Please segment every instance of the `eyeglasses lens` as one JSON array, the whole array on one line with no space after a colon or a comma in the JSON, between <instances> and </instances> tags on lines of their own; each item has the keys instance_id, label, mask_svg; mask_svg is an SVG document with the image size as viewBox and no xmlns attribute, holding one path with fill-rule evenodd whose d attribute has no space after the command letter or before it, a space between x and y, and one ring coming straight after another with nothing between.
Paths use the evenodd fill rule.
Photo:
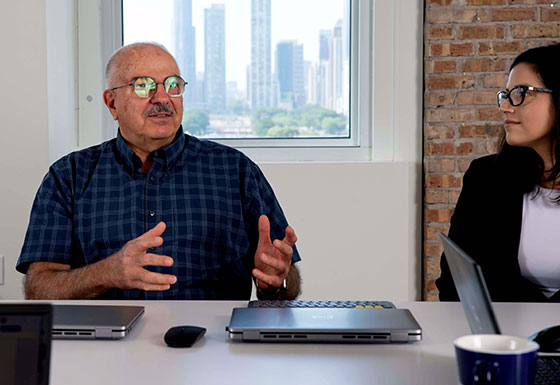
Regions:
<instances>
[{"instance_id":1,"label":"eyeglasses lens","mask_svg":"<svg viewBox=\"0 0 560 385\"><path fill-rule=\"evenodd\" d=\"M154 94L156 89L156 85L155 81L151 78L147 77L141 77L135 80L134 86L134 90L137 95L142 98L147 98Z\"/></svg>"},{"instance_id":2,"label":"eyeglasses lens","mask_svg":"<svg viewBox=\"0 0 560 385\"><path fill-rule=\"evenodd\" d=\"M171 96L179 96L183 94L185 84L183 80L182 79L178 77L173 76L166 79L164 84L165 86L166 92Z\"/></svg>"},{"instance_id":3,"label":"eyeglasses lens","mask_svg":"<svg viewBox=\"0 0 560 385\"><path fill-rule=\"evenodd\" d=\"M510 92L510 96L513 106L517 106L521 104L523 101L525 94L525 89L524 89L520 87L514 87Z\"/></svg>"}]
</instances>

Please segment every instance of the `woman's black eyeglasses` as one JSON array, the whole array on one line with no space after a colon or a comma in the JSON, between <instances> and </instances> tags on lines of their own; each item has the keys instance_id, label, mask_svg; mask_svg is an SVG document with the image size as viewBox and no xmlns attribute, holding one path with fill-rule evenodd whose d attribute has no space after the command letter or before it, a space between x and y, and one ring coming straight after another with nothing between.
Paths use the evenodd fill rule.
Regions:
<instances>
[{"instance_id":1,"label":"woman's black eyeglasses","mask_svg":"<svg viewBox=\"0 0 560 385\"><path fill-rule=\"evenodd\" d=\"M517 106L521 105L524 101L527 91L533 91L550 93L554 92L550 89L533 87L531 86L520 85L515 87L510 90L500 90L497 94L497 102L499 108L507 99L511 106Z\"/></svg>"}]
</instances>

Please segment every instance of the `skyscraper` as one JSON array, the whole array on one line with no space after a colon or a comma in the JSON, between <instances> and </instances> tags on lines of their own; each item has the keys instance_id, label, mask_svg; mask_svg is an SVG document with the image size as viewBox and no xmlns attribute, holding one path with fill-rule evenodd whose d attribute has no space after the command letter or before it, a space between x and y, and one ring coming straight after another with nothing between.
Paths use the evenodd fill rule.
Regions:
<instances>
[{"instance_id":1,"label":"skyscraper","mask_svg":"<svg viewBox=\"0 0 560 385\"><path fill-rule=\"evenodd\" d=\"M273 107L273 86L271 70L271 0L251 0L251 55L250 88L249 92L250 104L252 108L265 107Z\"/></svg>"},{"instance_id":2,"label":"skyscraper","mask_svg":"<svg viewBox=\"0 0 560 385\"><path fill-rule=\"evenodd\" d=\"M188 84L184 92L185 109L198 102L195 97L196 81L196 51L195 28L192 23L192 0L175 0L174 5L175 49L175 55L183 78Z\"/></svg>"},{"instance_id":3,"label":"skyscraper","mask_svg":"<svg viewBox=\"0 0 560 385\"><path fill-rule=\"evenodd\" d=\"M303 45L299 44L294 40L279 42L276 47L276 74L278 79L280 91L280 99L283 101L288 101L297 106L305 103L304 65L303 58Z\"/></svg>"},{"instance_id":4,"label":"skyscraper","mask_svg":"<svg viewBox=\"0 0 560 385\"><path fill-rule=\"evenodd\" d=\"M205 100L207 108L214 110L221 110L225 109L226 103L226 78L225 55L225 4L212 4L211 7L204 10L205 21L204 25L205 63Z\"/></svg>"}]
</instances>

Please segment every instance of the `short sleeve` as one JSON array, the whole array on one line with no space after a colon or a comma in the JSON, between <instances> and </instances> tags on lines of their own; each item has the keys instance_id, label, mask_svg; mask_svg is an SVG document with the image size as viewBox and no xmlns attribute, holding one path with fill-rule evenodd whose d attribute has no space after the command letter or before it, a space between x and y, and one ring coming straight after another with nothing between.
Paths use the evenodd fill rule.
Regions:
<instances>
[{"instance_id":1,"label":"short sleeve","mask_svg":"<svg viewBox=\"0 0 560 385\"><path fill-rule=\"evenodd\" d=\"M16 267L19 272L26 273L30 263L37 262L52 262L72 265L72 203L71 182L57 175L52 166L41 184L33 202L30 218L23 246Z\"/></svg>"}]
</instances>

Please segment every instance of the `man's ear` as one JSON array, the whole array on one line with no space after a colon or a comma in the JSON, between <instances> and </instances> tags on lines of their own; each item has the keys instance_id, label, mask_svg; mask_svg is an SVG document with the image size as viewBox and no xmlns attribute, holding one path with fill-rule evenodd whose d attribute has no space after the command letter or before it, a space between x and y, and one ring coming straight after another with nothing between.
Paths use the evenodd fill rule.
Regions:
<instances>
[{"instance_id":1,"label":"man's ear","mask_svg":"<svg viewBox=\"0 0 560 385\"><path fill-rule=\"evenodd\" d=\"M115 104L116 102L114 91L110 90L111 89L106 89L103 93L103 98L104 102L109 110L114 120L118 120L118 116Z\"/></svg>"}]
</instances>

